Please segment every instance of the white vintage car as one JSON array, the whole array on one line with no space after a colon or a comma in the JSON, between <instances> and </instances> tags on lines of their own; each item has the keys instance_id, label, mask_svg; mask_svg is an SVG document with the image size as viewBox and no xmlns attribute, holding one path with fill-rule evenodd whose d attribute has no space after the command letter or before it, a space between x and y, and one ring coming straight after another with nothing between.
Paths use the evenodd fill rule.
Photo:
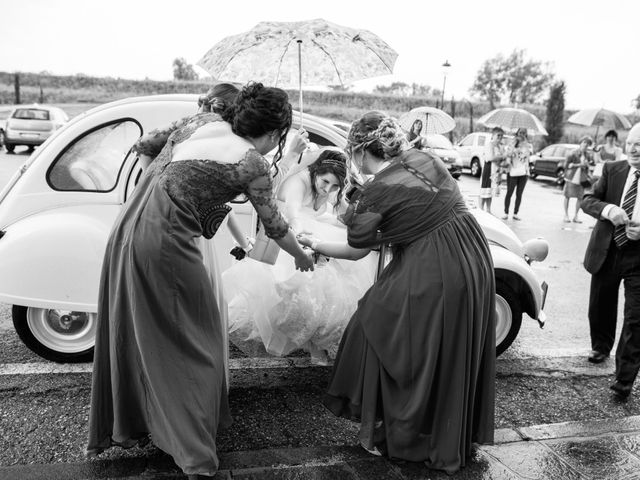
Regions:
<instances>
[{"instance_id":1,"label":"white vintage car","mask_svg":"<svg viewBox=\"0 0 640 480\"><path fill-rule=\"evenodd\" d=\"M92 356L96 326L98 287L103 254L112 223L135 187L141 168L131 146L144 133L196 112L197 95L161 95L127 99L102 105L76 117L55 133L33 153L0 193L0 302L13 305L13 323L20 337L29 348L46 359L59 362L88 362ZM546 243L539 240L523 244L507 226L493 217L475 209L475 213L491 245L497 284L497 354L501 353L513 342L520 329L523 311L543 325L546 285L540 282L529 265L532 260L544 260ZM345 146L347 132L331 123L305 114L304 126L314 144ZM233 247L233 241L225 230L216 236L222 269L228 267L234 259L228 253ZM247 232L251 231L254 213L250 203L235 203L233 207ZM296 112L293 123L300 122Z\"/></svg>"}]
</instances>

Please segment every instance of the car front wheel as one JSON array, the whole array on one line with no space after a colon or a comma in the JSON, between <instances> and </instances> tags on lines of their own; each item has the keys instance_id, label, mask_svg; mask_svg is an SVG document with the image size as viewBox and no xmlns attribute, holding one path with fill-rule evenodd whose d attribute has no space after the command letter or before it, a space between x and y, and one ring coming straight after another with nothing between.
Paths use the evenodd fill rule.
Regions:
<instances>
[{"instance_id":1,"label":"car front wheel","mask_svg":"<svg viewBox=\"0 0 640 480\"><path fill-rule=\"evenodd\" d=\"M12 310L13 324L18 335L28 348L45 359L62 363L69 363L90 362L93 358L93 350L95 339L97 314L93 313L30 307L14 305Z\"/></svg>"},{"instance_id":2,"label":"car front wheel","mask_svg":"<svg viewBox=\"0 0 640 480\"><path fill-rule=\"evenodd\" d=\"M496 286L496 356L500 355L513 343L519 332L522 320L522 310L517 295L509 285L502 281L497 281Z\"/></svg>"},{"instance_id":3,"label":"car front wheel","mask_svg":"<svg viewBox=\"0 0 640 480\"><path fill-rule=\"evenodd\" d=\"M471 161L470 165L470 169L472 176L477 177L481 176L481 171L482 169L480 165L479 159L475 158L474 157Z\"/></svg>"}]
</instances>

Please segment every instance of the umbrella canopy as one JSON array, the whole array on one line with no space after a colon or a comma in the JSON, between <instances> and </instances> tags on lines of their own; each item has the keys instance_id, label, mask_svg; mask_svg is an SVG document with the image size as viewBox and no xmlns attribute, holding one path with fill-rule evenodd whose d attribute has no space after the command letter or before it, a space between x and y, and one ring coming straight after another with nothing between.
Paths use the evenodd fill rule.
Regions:
<instances>
[{"instance_id":1,"label":"umbrella canopy","mask_svg":"<svg viewBox=\"0 0 640 480\"><path fill-rule=\"evenodd\" d=\"M440 134L448 132L454 129L456 124L454 119L444 111L433 107L424 106L415 108L404 114L399 118L399 123L405 130L409 131L416 120L421 120L423 125L422 134Z\"/></svg>"},{"instance_id":2,"label":"umbrella canopy","mask_svg":"<svg viewBox=\"0 0 640 480\"><path fill-rule=\"evenodd\" d=\"M586 109L580 110L569 117L567 121L574 124L586 126L594 126L619 130L626 130L631 128L631 122L623 115L613 111L600 108L602 109Z\"/></svg>"},{"instance_id":3,"label":"umbrella canopy","mask_svg":"<svg viewBox=\"0 0 640 480\"><path fill-rule=\"evenodd\" d=\"M354 81L392 73L398 54L372 32L337 25L322 19L296 22L261 22L247 32L224 38L210 49L197 64L218 80L244 83L252 80L283 88L296 88L304 85L346 85Z\"/></svg>"},{"instance_id":4,"label":"umbrella canopy","mask_svg":"<svg viewBox=\"0 0 640 480\"><path fill-rule=\"evenodd\" d=\"M500 127L506 130L514 131L520 128L526 128L529 134L538 135L546 135L548 134L541 121L534 115L526 110L515 108L499 108L491 111L479 118L478 122L490 128L496 127Z\"/></svg>"}]
</instances>

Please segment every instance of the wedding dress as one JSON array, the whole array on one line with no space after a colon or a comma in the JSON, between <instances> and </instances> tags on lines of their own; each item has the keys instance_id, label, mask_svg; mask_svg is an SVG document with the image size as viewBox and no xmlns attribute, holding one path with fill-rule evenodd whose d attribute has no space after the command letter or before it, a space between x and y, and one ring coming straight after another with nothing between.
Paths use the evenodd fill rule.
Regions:
<instances>
[{"instance_id":1,"label":"wedding dress","mask_svg":"<svg viewBox=\"0 0 640 480\"><path fill-rule=\"evenodd\" d=\"M222 273L222 283L228 304L230 341L244 352L253 356L261 352L282 357L297 349L304 348L312 353L312 358L321 362L322 351L326 351L331 358L335 357L343 332L360 299L373 283L378 255L374 252L357 261L330 259L320 257L313 272L300 272L295 270L293 258L281 251L275 264L270 265L246 257ZM298 218L304 230L325 241L334 241L346 243L346 228L325 205L316 211L311 200L302 205Z\"/></svg>"}]
</instances>

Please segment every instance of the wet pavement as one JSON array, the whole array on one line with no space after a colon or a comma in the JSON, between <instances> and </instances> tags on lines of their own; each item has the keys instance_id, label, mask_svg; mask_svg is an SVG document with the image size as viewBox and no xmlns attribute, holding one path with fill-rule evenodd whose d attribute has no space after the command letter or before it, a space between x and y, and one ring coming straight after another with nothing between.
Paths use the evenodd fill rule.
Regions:
<instances>
[{"instance_id":1,"label":"wet pavement","mask_svg":"<svg viewBox=\"0 0 640 480\"><path fill-rule=\"evenodd\" d=\"M498 359L496 426L495 444L476 447L465 468L452 475L427 469L422 463L401 462L371 455L356 445L357 425L329 415L318 402L328 371L327 367L311 367L305 358L273 359L235 359L232 363L232 387L230 397L235 426L220 433L218 440L221 463L216 479L368 479L434 479L640 479L640 418L636 388L628 402L615 401L608 390L613 366L611 361L594 367L582 357L558 359ZM86 425L89 373L82 367L78 372L16 375L7 363L1 372L0 443L5 451L0 466L0 480L161 479L179 479L186 478L167 455L151 445L123 450L115 448L93 460L84 460L81 454ZM562 396L582 421L540 424L533 423L538 418L563 418ZM559 411L559 417L547 416L550 411Z\"/></svg>"},{"instance_id":2,"label":"wet pavement","mask_svg":"<svg viewBox=\"0 0 640 480\"><path fill-rule=\"evenodd\" d=\"M541 425L518 429L496 429L495 445L477 447L466 467L453 475L427 469L420 463L399 462L371 455L353 445L305 448L268 449L222 453L220 469L215 479L275 479L358 480L381 479L397 480L440 479L586 479L600 480L640 479L640 415L621 419ZM133 458L98 460L75 463L0 467L0 478L9 480L92 479L171 479L185 478L167 455L156 452L150 455Z\"/></svg>"}]
</instances>

